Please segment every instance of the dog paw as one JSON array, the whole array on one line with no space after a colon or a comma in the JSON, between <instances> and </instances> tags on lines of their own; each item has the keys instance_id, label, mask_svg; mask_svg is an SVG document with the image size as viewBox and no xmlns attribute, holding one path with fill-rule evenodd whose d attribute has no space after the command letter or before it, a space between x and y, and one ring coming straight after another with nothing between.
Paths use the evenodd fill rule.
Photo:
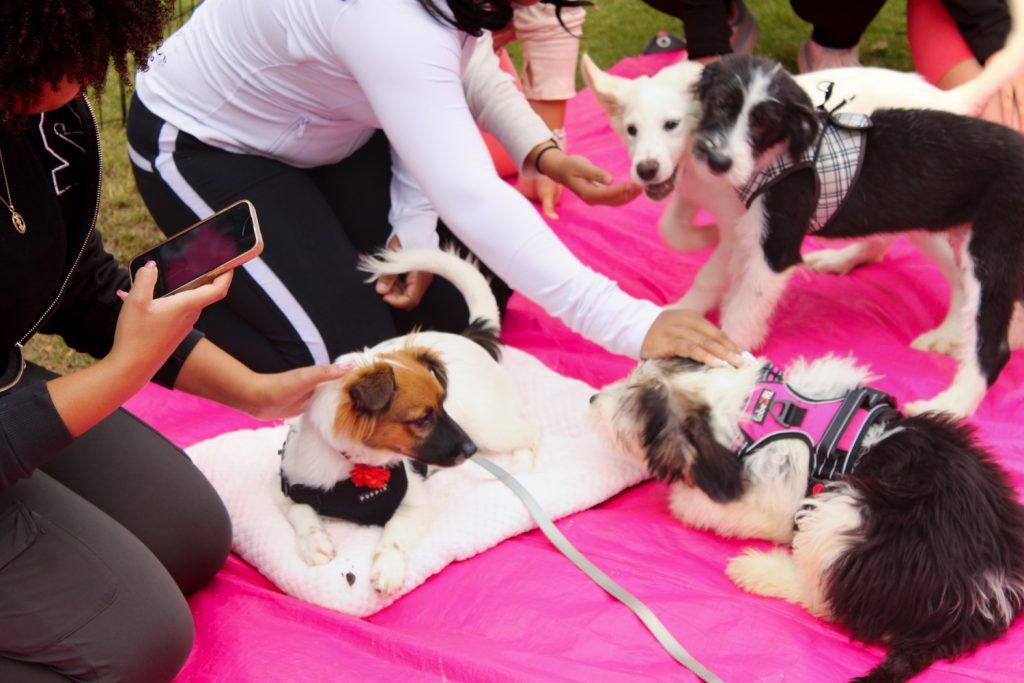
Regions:
<instances>
[{"instance_id":1,"label":"dog paw","mask_svg":"<svg viewBox=\"0 0 1024 683\"><path fill-rule=\"evenodd\" d=\"M396 547L384 548L376 553L372 561L370 581L376 591L385 595L392 595L400 591L404 584L406 572L406 563L405 554Z\"/></svg>"},{"instance_id":2,"label":"dog paw","mask_svg":"<svg viewBox=\"0 0 1024 683\"><path fill-rule=\"evenodd\" d=\"M799 593L799 584L794 561L788 551L777 549L768 552L749 550L731 559L726 568L726 575L740 588L750 593L770 597L775 597L795 601Z\"/></svg>"},{"instance_id":3,"label":"dog paw","mask_svg":"<svg viewBox=\"0 0 1024 683\"><path fill-rule=\"evenodd\" d=\"M803 260L807 267L815 272L823 274L845 275L861 264L856 259L851 257L847 249L822 249L804 255Z\"/></svg>"},{"instance_id":4,"label":"dog paw","mask_svg":"<svg viewBox=\"0 0 1024 683\"><path fill-rule=\"evenodd\" d=\"M731 581L746 592L756 593L760 592L756 588L761 571L760 564L765 553L749 549L742 554L734 557L728 563L725 572Z\"/></svg>"},{"instance_id":5,"label":"dog paw","mask_svg":"<svg viewBox=\"0 0 1024 683\"><path fill-rule=\"evenodd\" d=\"M329 563L335 556L335 550L332 542L325 529L318 528L312 530L300 537L298 546L300 556L308 566L321 566Z\"/></svg>"},{"instance_id":6,"label":"dog paw","mask_svg":"<svg viewBox=\"0 0 1024 683\"><path fill-rule=\"evenodd\" d=\"M921 351L943 354L955 357L961 341L957 330L947 328L941 326L923 333L911 343L911 348Z\"/></svg>"}]
</instances>

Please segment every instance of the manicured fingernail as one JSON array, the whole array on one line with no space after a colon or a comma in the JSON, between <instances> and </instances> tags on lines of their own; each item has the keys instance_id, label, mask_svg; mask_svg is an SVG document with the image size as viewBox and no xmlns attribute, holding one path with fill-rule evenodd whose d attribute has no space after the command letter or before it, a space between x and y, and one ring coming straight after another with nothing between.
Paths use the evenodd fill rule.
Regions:
<instances>
[{"instance_id":1,"label":"manicured fingernail","mask_svg":"<svg viewBox=\"0 0 1024 683\"><path fill-rule=\"evenodd\" d=\"M118 296L121 300L125 300L128 296L128 292L120 289L116 291L116 296Z\"/></svg>"},{"instance_id":2,"label":"manicured fingernail","mask_svg":"<svg viewBox=\"0 0 1024 683\"><path fill-rule=\"evenodd\" d=\"M156 264L154 260L149 260L145 265L146 268L154 269L156 268Z\"/></svg>"}]
</instances>

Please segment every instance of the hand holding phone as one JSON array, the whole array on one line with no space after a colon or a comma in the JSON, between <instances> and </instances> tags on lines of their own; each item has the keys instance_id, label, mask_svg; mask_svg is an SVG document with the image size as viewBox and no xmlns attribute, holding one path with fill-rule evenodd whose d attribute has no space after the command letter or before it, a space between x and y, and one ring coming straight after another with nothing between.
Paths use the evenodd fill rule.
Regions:
<instances>
[{"instance_id":1,"label":"hand holding phone","mask_svg":"<svg viewBox=\"0 0 1024 683\"><path fill-rule=\"evenodd\" d=\"M246 199L233 204L177 234L132 259L129 268L133 281L141 268L151 261L156 264L157 276L153 296L157 298L188 290L213 281L218 276L254 259L262 252L263 243L254 206Z\"/></svg>"},{"instance_id":2,"label":"hand holding phone","mask_svg":"<svg viewBox=\"0 0 1024 683\"><path fill-rule=\"evenodd\" d=\"M189 333L205 307L223 299L229 289L232 272L223 273L208 284L161 298L155 298L154 289L160 274L154 262L150 262L138 271L130 292L119 291L118 295L124 303L118 317L112 348L105 360L113 363L129 376L141 376L148 380L162 365Z\"/></svg>"}]
</instances>

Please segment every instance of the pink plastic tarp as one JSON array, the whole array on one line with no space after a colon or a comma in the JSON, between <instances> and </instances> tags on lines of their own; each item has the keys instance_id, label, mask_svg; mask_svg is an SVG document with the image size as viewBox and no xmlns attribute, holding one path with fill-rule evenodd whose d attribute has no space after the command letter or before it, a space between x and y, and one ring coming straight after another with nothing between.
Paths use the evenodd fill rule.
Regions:
<instances>
[{"instance_id":1,"label":"pink plastic tarp","mask_svg":"<svg viewBox=\"0 0 1024 683\"><path fill-rule=\"evenodd\" d=\"M608 597L555 551L537 531L511 539L473 559L453 564L406 597L371 618L359 620L303 603L281 593L253 569L233 556L211 585L191 598L196 625L196 645L180 681L448 679L459 680L616 680L690 677L658 645L628 610ZM647 603L696 657L727 681L765 680L838 681L865 672L880 659L881 650L851 643L843 632L786 603L744 594L723 573L726 562L748 544L684 528L667 513L665 486L648 482L558 524L565 534L601 568ZM910 340L942 319L949 291L936 269L908 244L898 243L883 261L843 277L797 275L775 319L765 355L782 364L801 354L851 353L885 376L878 384L905 401L934 394L952 379L953 361L908 349ZM661 303L677 300L708 253L676 254L660 243L655 227L662 208L642 198L623 208L587 207L567 193L554 229L583 261L618 280L629 293ZM512 301L504 333L507 342L530 352L559 372L599 385L624 374L632 364L578 338L519 296ZM128 406L183 447L231 429L256 425L252 420L200 400L150 386ZM1024 484L1024 412L1024 353L1016 353L973 421L1020 485ZM1019 681L1024 674L1024 624L1018 623L1007 637L957 662L936 664L921 680ZM574 150L625 177L629 159L589 93L584 91L570 104L568 125ZM672 59L660 56L625 60L614 71L629 76L652 72Z\"/></svg>"}]
</instances>

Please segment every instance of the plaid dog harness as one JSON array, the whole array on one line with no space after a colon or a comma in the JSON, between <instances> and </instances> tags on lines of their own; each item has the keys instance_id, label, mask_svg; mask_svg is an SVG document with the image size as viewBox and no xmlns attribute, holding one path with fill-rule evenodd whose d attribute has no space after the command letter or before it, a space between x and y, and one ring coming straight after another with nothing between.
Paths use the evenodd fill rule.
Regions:
<instances>
[{"instance_id":1,"label":"plaid dog harness","mask_svg":"<svg viewBox=\"0 0 1024 683\"><path fill-rule=\"evenodd\" d=\"M853 473L860 461L862 443L867 430L897 406L892 396L871 387L858 387L841 396L829 399L811 399L801 395L785 383L782 372L772 364L766 364L747 404L739 441L733 452L741 460L759 448L775 440L796 438L805 442L810 450L808 493L815 490L815 484L836 480Z\"/></svg>"},{"instance_id":2,"label":"plaid dog harness","mask_svg":"<svg viewBox=\"0 0 1024 683\"><path fill-rule=\"evenodd\" d=\"M818 137L796 161L784 151L775 162L752 176L746 184L736 190L747 209L759 195L792 173L804 169L813 168L815 172L816 209L811 219L811 231L816 232L824 228L842 205L850 189L855 183L861 169L866 142L866 130L872 126L869 116L853 113L836 113L845 101L829 111L824 108L824 104L818 107L821 125ZM831 91L830 86L826 95L826 103Z\"/></svg>"}]
</instances>

